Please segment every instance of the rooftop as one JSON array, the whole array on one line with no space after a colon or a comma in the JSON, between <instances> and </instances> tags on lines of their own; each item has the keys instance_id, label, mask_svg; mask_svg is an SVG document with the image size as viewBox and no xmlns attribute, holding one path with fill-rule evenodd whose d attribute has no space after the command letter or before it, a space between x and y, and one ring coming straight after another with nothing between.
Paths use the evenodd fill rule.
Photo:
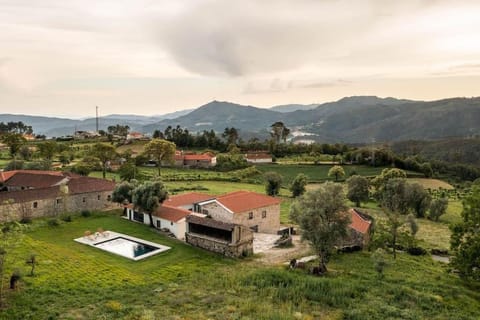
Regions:
<instances>
[{"instance_id":1,"label":"rooftop","mask_svg":"<svg viewBox=\"0 0 480 320\"><path fill-rule=\"evenodd\" d=\"M214 196L203 193L191 192L192 193L187 193L173 196L169 197L164 203L169 206L178 207L189 205L214 198Z\"/></svg>"},{"instance_id":2,"label":"rooftop","mask_svg":"<svg viewBox=\"0 0 480 320\"><path fill-rule=\"evenodd\" d=\"M365 234L369 232L369 228L370 228L372 221L368 219L367 218L366 216L355 209L351 208L353 209L348 210L351 215L351 221L350 228L351 228L363 234Z\"/></svg>"},{"instance_id":3,"label":"rooftop","mask_svg":"<svg viewBox=\"0 0 480 320\"><path fill-rule=\"evenodd\" d=\"M220 196L215 199L234 213L238 213L259 208L280 204L281 200L280 199L258 193L249 191L237 191Z\"/></svg>"}]
</instances>

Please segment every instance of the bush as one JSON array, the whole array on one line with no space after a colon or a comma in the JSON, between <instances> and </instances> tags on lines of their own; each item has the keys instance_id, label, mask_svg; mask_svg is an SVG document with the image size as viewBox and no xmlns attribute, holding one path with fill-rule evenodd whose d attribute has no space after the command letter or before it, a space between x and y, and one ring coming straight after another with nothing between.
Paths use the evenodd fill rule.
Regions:
<instances>
[{"instance_id":1,"label":"bush","mask_svg":"<svg viewBox=\"0 0 480 320\"><path fill-rule=\"evenodd\" d=\"M47 223L48 225L52 227L56 227L60 225L60 223L58 219L56 218L51 218L53 219L49 219Z\"/></svg>"},{"instance_id":2,"label":"bush","mask_svg":"<svg viewBox=\"0 0 480 320\"><path fill-rule=\"evenodd\" d=\"M63 221L66 222L72 222L72 216L70 215L64 215L62 218Z\"/></svg>"},{"instance_id":3,"label":"bush","mask_svg":"<svg viewBox=\"0 0 480 320\"><path fill-rule=\"evenodd\" d=\"M417 256L424 255L426 254L426 250L420 247L409 247L407 250L407 251L410 255Z\"/></svg>"},{"instance_id":4,"label":"bush","mask_svg":"<svg viewBox=\"0 0 480 320\"><path fill-rule=\"evenodd\" d=\"M91 216L91 212L88 210L82 210L81 212L81 216L84 217L89 217Z\"/></svg>"},{"instance_id":5,"label":"bush","mask_svg":"<svg viewBox=\"0 0 480 320\"><path fill-rule=\"evenodd\" d=\"M30 217L22 217L22 219L20 221L21 224L28 224L32 223L32 218Z\"/></svg>"}]
</instances>

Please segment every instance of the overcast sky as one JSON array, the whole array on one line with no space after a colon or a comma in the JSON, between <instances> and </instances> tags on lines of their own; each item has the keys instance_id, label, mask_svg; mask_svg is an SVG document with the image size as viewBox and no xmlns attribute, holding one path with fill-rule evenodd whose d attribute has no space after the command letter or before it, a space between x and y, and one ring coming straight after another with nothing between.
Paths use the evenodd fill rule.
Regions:
<instances>
[{"instance_id":1,"label":"overcast sky","mask_svg":"<svg viewBox=\"0 0 480 320\"><path fill-rule=\"evenodd\" d=\"M17 113L67 116L92 116L97 104L102 115L116 113L161 114L202 105L214 99L264 107L292 103L319 103L354 95L373 95L428 100L459 96L480 96L480 1L404 0L352 0L348 1L320 0L245 0L239 1L165 0L0 0L0 113Z\"/></svg>"}]
</instances>

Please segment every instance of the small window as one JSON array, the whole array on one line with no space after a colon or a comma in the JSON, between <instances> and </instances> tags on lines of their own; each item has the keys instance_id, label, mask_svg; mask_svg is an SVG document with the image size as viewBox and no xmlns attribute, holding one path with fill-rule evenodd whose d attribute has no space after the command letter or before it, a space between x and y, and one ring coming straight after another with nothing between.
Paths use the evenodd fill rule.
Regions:
<instances>
[{"instance_id":1,"label":"small window","mask_svg":"<svg viewBox=\"0 0 480 320\"><path fill-rule=\"evenodd\" d=\"M161 221L159 220L157 220L157 228L159 228L160 230L161 226Z\"/></svg>"},{"instance_id":2,"label":"small window","mask_svg":"<svg viewBox=\"0 0 480 320\"><path fill-rule=\"evenodd\" d=\"M38 206L38 202L33 202L33 208L37 208Z\"/></svg>"},{"instance_id":3,"label":"small window","mask_svg":"<svg viewBox=\"0 0 480 320\"><path fill-rule=\"evenodd\" d=\"M100 200L101 198L100 194L99 196L98 194L97 199Z\"/></svg>"},{"instance_id":4,"label":"small window","mask_svg":"<svg viewBox=\"0 0 480 320\"><path fill-rule=\"evenodd\" d=\"M108 195L107 197L107 201L111 201L111 195Z\"/></svg>"},{"instance_id":5,"label":"small window","mask_svg":"<svg viewBox=\"0 0 480 320\"><path fill-rule=\"evenodd\" d=\"M86 198L84 196L82 199L83 204L84 203L86 202Z\"/></svg>"},{"instance_id":6,"label":"small window","mask_svg":"<svg viewBox=\"0 0 480 320\"><path fill-rule=\"evenodd\" d=\"M62 203L62 199L56 199L56 204L61 204Z\"/></svg>"},{"instance_id":7,"label":"small window","mask_svg":"<svg viewBox=\"0 0 480 320\"><path fill-rule=\"evenodd\" d=\"M253 219L253 212L249 212L248 220L249 219Z\"/></svg>"},{"instance_id":8,"label":"small window","mask_svg":"<svg viewBox=\"0 0 480 320\"><path fill-rule=\"evenodd\" d=\"M172 227L174 224L173 222L170 223Z\"/></svg>"},{"instance_id":9,"label":"small window","mask_svg":"<svg viewBox=\"0 0 480 320\"><path fill-rule=\"evenodd\" d=\"M262 218L266 218L267 214L267 211L265 210L263 211L262 212Z\"/></svg>"},{"instance_id":10,"label":"small window","mask_svg":"<svg viewBox=\"0 0 480 320\"><path fill-rule=\"evenodd\" d=\"M203 208L202 213L208 215L209 213L210 212L206 209L204 209Z\"/></svg>"}]
</instances>

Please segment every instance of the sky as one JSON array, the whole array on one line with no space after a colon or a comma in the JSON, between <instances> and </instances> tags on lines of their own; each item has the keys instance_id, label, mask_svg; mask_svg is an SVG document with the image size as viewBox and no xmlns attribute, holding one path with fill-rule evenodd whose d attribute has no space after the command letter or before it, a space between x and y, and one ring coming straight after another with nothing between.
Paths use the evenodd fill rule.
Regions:
<instances>
[{"instance_id":1,"label":"sky","mask_svg":"<svg viewBox=\"0 0 480 320\"><path fill-rule=\"evenodd\" d=\"M346 96L367 95L423 100L432 100L460 96L465 97L480 96L480 1L472 0L349 0L248 0L236 1L222 0L0 0L0 113L7 113L80 117L95 115L95 106L99 106L100 114L127 114L156 115L200 106L212 100L226 101L263 107L293 103L307 104L334 101Z\"/></svg>"}]
</instances>

